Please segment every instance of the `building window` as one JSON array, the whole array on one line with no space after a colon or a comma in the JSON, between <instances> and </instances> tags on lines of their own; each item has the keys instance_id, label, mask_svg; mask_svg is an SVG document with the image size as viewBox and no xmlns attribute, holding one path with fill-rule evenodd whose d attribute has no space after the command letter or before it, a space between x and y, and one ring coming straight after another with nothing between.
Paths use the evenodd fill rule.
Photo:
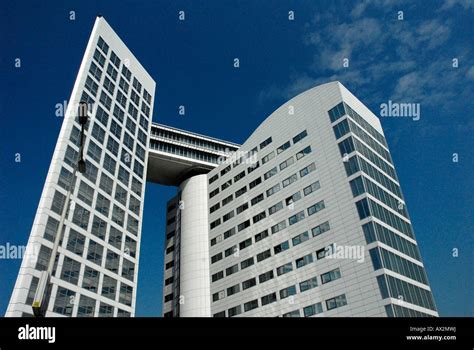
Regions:
<instances>
[{"instance_id":1,"label":"building window","mask_svg":"<svg viewBox=\"0 0 474 350\"><path fill-rule=\"evenodd\" d=\"M87 260L88 260L100 266L101 266L103 251L103 246L99 244L92 240L89 240L89 244L87 256Z\"/></svg>"},{"instance_id":2,"label":"building window","mask_svg":"<svg viewBox=\"0 0 474 350\"><path fill-rule=\"evenodd\" d=\"M239 271L238 264L236 264L228 268L226 268L226 276L232 275L233 274Z\"/></svg>"},{"instance_id":3,"label":"building window","mask_svg":"<svg viewBox=\"0 0 474 350\"><path fill-rule=\"evenodd\" d=\"M73 312L74 303L70 300L74 300L75 294L76 293L72 291L62 287L58 287L54 306L53 311L60 314L67 316L72 316L72 310Z\"/></svg>"},{"instance_id":4,"label":"building window","mask_svg":"<svg viewBox=\"0 0 474 350\"><path fill-rule=\"evenodd\" d=\"M237 246L235 245L229 248L224 251L224 256L227 257L237 252L238 250Z\"/></svg>"},{"instance_id":5,"label":"building window","mask_svg":"<svg viewBox=\"0 0 474 350\"><path fill-rule=\"evenodd\" d=\"M262 306L264 306L266 305L277 301L277 297L275 292L273 293L272 293L262 297L261 300Z\"/></svg>"},{"instance_id":6,"label":"building window","mask_svg":"<svg viewBox=\"0 0 474 350\"><path fill-rule=\"evenodd\" d=\"M96 206L96 211L107 217L109 212L110 204L110 200L105 197L101 194L100 193L97 195Z\"/></svg>"},{"instance_id":7,"label":"building window","mask_svg":"<svg viewBox=\"0 0 474 350\"><path fill-rule=\"evenodd\" d=\"M274 247L274 253L275 255L280 253L284 251L289 249L289 243L290 242L286 241L279 244Z\"/></svg>"},{"instance_id":8,"label":"building window","mask_svg":"<svg viewBox=\"0 0 474 350\"><path fill-rule=\"evenodd\" d=\"M326 300L326 306L328 311L333 309L347 305L347 302L345 294L343 294L336 297Z\"/></svg>"},{"instance_id":9,"label":"building window","mask_svg":"<svg viewBox=\"0 0 474 350\"><path fill-rule=\"evenodd\" d=\"M232 179L230 179L221 185L221 189L224 190L228 188L232 185ZM237 198L237 195L236 196Z\"/></svg>"},{"instance_id":10,"label":"building window","mask_svg":"<svg viewBox=\"0 0 474 350\"><path fill-rule=\"evenodd\" d=\"M251 244L252 246L252 238L249 238L239 243L239 250L242 250L250 246Z\"/></svg>"},{"instance_id":11,"label":"building window","mask_svg":"<svg viewBox=\"0 0 474 350\"><path fill-rule=\"evenodd\" d=\"M290 272L293 271L293 266L291 262L290 262L278 267L277 266L276 272L277 270L277 276L279 276Z\"/></svg>"},{"instance_id":12,"label":"building window","mask_svg":"<svg viewBox=\"0 0 474 350\"><path fill-rule=\"evenodd\" d=\"M262 142L260 144L260 150L264 148L272 142L272 137L270 137L268 138Z\"/></svg>"},{"instance_id":13,"label":"building window","mask_svg":"<svg viewBox=\"0 0 474 350\"><path fill-rule=\"evenodd\" d=\"M233 195L231 195L227 197L222 200L222 206L224 206L229 203L233 200Z\"/></svg>"},{"instance_id":14,"label":"building window","mask_svg":"<svg viewBox=\"0 0 474 350\"><path fill-rule=\"evenodd\" d=\"M319 181L317 181L306 187L303 190L305 197L313 192L317 191L320 187L320 185Z\"/></svg>"},{"instance_id":15,"label":"building window","mask_svg":"<svg viewBox=\"0 0 474 350\"><path fill-rule=\"evenodd\" d=\"M255 242L257 242L269 236L268 230L265 230L255 235Z\"/></svg>"},{"instance_id":16,"label":"building window","mask_svg":"<svg viewBox=\"0 0 474 350\"><path fill-rule=\"evenodd\" d=\"M67 246L67 249L72 252L80 256L82 256L84 250L85 240L85 236L72 229L70 229Z\"/></svg>"},{"instance_id":17,"label":"building window","mask_svg":"<svg viewBox=\"0 0 474 350\"><path fill-rule=\"evenodd\" d=\"M255 300L250 301L246 303L244 303L244 312L246 312L250 311L259 307L258 300L259 299L255 299Z\"/></svg>"},{"instance_id":18,"label":"building window","mask_svg":"<svg viewBox=\"0 0 474 350\"><path fill-rule=\"evenodd\" d=\"M105 268L112 272L119 274L118 273L120 259L120 256L110 250L107 251L106 259Z\"/></svg>"},{"instance_id":19,"label":"building window","mask_svg":"<svg viewBox=\"0 0 474 350\"><path fill-rule=\"evenodd\" d=\"M243 171L235 176L234 177L234 183L238 181L244 177L245 177L245 171Z\"/></svg>"},{"instance_id":20,"label":"building window","mask_svg":"<svg viewBox=\"0 0 474 350\"><path fill-rule=\"evenodd\" d=\"M120 250L121 250L122 244L122 239L123 235L121 231L112 226L110 227L109 238L108 243L114 247Z\"/></svg>"},{"instance_id":21,"label":"building window","mask_svg":"<svg viewBox=\"0 0 474 350\"><path fill-rule=\"evenodd\" d=\"M59 225L59 221L51 217L48 217L48 219L43 237L49 241L53 243L57 234Z\"/></svg>"},{"instance_id":22,"label":"building window","mask_svg":"<svg viewBox=\"0 0 474 350\"><path fill-rule=\"evenodd\" d=\"M254 180L249 183L249 188L252 189L258 185L261 184L262 180L261 177L258 177L258 178Z\"/></svg>"},{"instance_id":23,"label":"building window","mask_svg":"<svg viewBox=\"0 0 474 350\"><path fill-rule=\"evenodd\" d=\"M295 144L302 140L303 139L307 136L307 131L305 130L303 131L294 137L293 138L293 144Z\"/></svg>"},{"instance_id":24,"label":"building window","mask_svg":"<svg viewBox=\"0 0 474 350\"><path fill-rule=\"evenodd\" d=\"M221 224L221 220L220 218L210 223L210 228L211 230L215 228Z\"/></svg>"},{"instance_id":25,"label":"building window","mask_svg":"<svg viewBox=\"0 0 474 350\"><path fill-rule=\"evenodd\" d=\"M209 184L211 184L216 181L219 177L217 173L216 175L215 175L210 178L209 179Z\"/></svg>"},{"instance_id":26,"label":"building window","mask_svg":"<svg viewBox=\"0 0 474 350\"><path fill-rule=\"evenodd\" d=\"M328 221L325 222L317 226L312 229L312 233L313 237L314 237L323 233L330 230L330 226Z\"/></svg>"},{"instance_id":27,"label":"building window","mask_svg":"<svg viewBox=\"0 0 474 350\"><path fill-rule=\"evenodd\" d=\"M259 282L260 284L265 282L274 278L274 274L273 270L271 270L269 271L259 275Z\"/></svg>"},{"instance_id":28,"label":"building window","mask_svg":"<svg viewBox=\"0 0 474 350\"><path fill-rule=\"evenodd\" d=\"M230 296L239 292L240 292L240 284L237 284L228 288L227 289L227 296Z\"/></svg>"},{"instance_id":29,"label":"building window","mask_svg":"<svg viewBox=\"0 0 474 350\"><path fill-rule=\"evenodd\" d=\"M242 283L242 290L245 290L250 288L256 285L256 278L252 278L243 282Z\"/></svg>"},{"instance_id":30,"label":"building window","mask_svg":"<svg viewBox=\"0 0 474 350\"><path fill-rule=\"evenodd\" d=\"M213 264L220 260L222 260L223 256L222 253L219 253L211 257L211 264Z\"/></svg>"},{"instance_id":31,"label":"building window","mask_svg":"<svg viewBox=\"0 0 474 350\"><path fill-rule=\"evenodd\" d=\"M236 208L237 215L238 214L239 214L248 209L249 207L248 203L244 203L244 204Z\"/></svg>"},{"instance_id":32,"label":"building window","mask_svg":"<svg viewBox=\"0 0 474 350\"><path fill-rule=\"evenodd\" d=\"M213 302L216 302L217 301L225 298L225 291L223 290L219 292L213 294Z\"/></svg>"},{"instance_id":33,"label":"building window","mask_svg":"<svg viewBox=\"0 0 474 350\"><path fill-rule=\"evenodd\" d=\"M302 150L296 154L297 161L298 160L302 158L306 155L310 153L312 152L310 151L312 151L310 146L305 147L303 150Z\"/></svg>"},{"instance_id":34,"label":"building window","mask_svg":"<svg viewBox=\"0 0 474 350\"><path fill-rule=\"evenodd\" d=\"M116 205L113 206L112 217L112 221L117 224L121 227L123 227L124 223L125 211Z\"/></svg>"},{"instance_id":35,"label":"building window","mask_svg":"<svg viewBox=\"0 0 474 350\"><path fill-rule=\"evenodd\" d=\"M59 176L58 181L58 185L60 186L67 191L71 188L72 182L73 184L74 178L72 172L68 171L66 168L62 167Z\"/></svg>"},{"instance_id":36,"label":"building window","mask_svg":"<svg viewBox=\"0 0 474 350\"><path fill-rule=\"evenodd\" d=\"M304 211L302 211L292 216L288 219L289 223L290 226L297 223L305 218Z\"/></svg>"},{"instance_id":37,"label":"building window","mask_svg":"<svg viewBox=\"0 0 474 350\"><path fill-rule=\"evenodd\" d=\"M292 204L300 199L301 199L301 193L298 191L291 196L285 199L285 202L287 206L291 206Z\"/></svg>"},{"instance_id":38,"label":"building window","mask_svg":"<svg viewBox=\"0 0 474 350\"><path fill-rule=\"evenodd\" d=\"M36 264L35 269L39 271L45 271L48 267L52 251L53 250L45 246L41 245L38 255L37 261Z\"/></svg>"},{"instance_id":39,"label":"building window","mask_svg":"<svg viewBox=\"0 0 474 350\"><path fill-rule=\"evenodd\" d=\"M119 302L125 305L130 306L132 305L133 287L130 286L123 283L121 283L120 287Z\"/></svg>"},{"instance_id":40,"label":"building window","mask_svg":"<svg viewBox=\"0 0 474 350\"><path fill-rule=\"evenodd\" d=\"M94 194L94 189L83 181L81 181L77 195L77 198L81 199L82 201L90 206L91 206Z\"/></svg>"},{"instance_id":41,"label":"building window","mask_svg":"<svg viewBox=\"0 0 474 350\"><path fill-rule=\"evenodd\" d=\"M308 208L307 207L308 214L309 216L314 214L325 208L325 205L323 200L322 200Z\"/></svg>"},{"instance_id":42,"label":"building window","mask_svg":"<svg viewBox=\"0 0 474 350\"><path fill-rule=\"evenodd\" d=\"M247 259L246 259L241 262L241 270L242 270L253 265L254 265L254 259L255 258L251 257Z\"/></svg>"},{"instance_id":43,"label":"building window","mask_svg":"<svg viewBox=\"0 0 474 350\"><path fill-rule=\"evenodd\" d=\"M98 271L90 267L86 266L84 272L84 274L82 284L82 288L83 288L92 292L97 293L98 290L99 280L100 275Z\"/></svg>"},{"instance_id":44,"label":"building window","mask_svg":"<svg viewBox=\"0 0 474 350\"><path fill-rule=\"evenodd\" d=\"M309 239L309 235L307 231L304 232L292 238L292 242L293 246L296 246L308 240Z\"/></svg>"},{"instance_id":45,"label":"building window","mask_svg":"<svg viewBox=\"0 0 474 350\"><path fill-rule=\"evenodd\" d=\"M81 228L85 230L87 230L89 220L90 212L86 209L82 207L78 204L76 204L75 207L72 222Z\"/></svg>"},{"instance_id":46,"label":"building window","mask_svg":"<svg viewBox=\"0 0 474 350\"><path fill-rule=\"evenodd\" d=\"M225 231L223 235L224 239L226 239L234 235L236 231L235 228L232 228L230 229L226 231Z\"/></svg>"},{"instance_id":47,"label":"building window","mask_svg":"<svg viewBox=\"0 0 474 350\"><path fill-rule=\"evenodd\" d=\"M81 267L80 263L68 257L64 257L64 258L61 275L61 279L72 284L77 285L79 277Z\"/></svg>"},{"instance_id":48,"label":"building window","mask_svg":"<svg viewBox=\"0 0 474 350\"><path fill-rule=\"evenodd\" d=\"M212 213L219 209L220 207L220 202L219 202L214 205L210 207L210 213Z\"/></svg>"},{"instance_id":49,"label":"building window","mask_svg":"<svg viewBox=\"0 0 474 350\"><path fill-rule=\"evenodd\" d=\"M278 170L277 171L277 167L274 167L264 174L264 179L266 180L277 174Z\"/></svg>"},{"instance_id":50,"label":"building window","mask_svg":"<svg viewBox=\"0 0 474 350\"><path fill-rule=\"evenodd\" d=\"M212 198L219 193L219 188L216 188L216 189L210 192L209 197L210 198Z\"/></svg>"},{"instance_id":51,"label":"building window","mask_svg":"<svg viewBox=\"0 0 474 350\"><path fill-rule=\"evenodd\" d=\"M251 200L251 205L253 206L258 203L262 201L263 201L264 197L263 193L255 197Z\"/></svg>"},{"instance_id":52,"label":"building window","mask_svg":"<svg viewBox=\"0 0 474 350\"><path fill-rule=\"evenodd\" d=\"M95 235L97 237L103 240L105 239L106 232L107 228L107 222L97 216L94 216L92 225L91 229L91 233Z\"/></svg>"},{"instance_id":53,"label":"building window","mask_svg":"<svg viewBox=\"0 0 474 350\"><path fill-rule=\"evenodd\" d=\"M220 175L222 176L229 172L231 169L231 165L228 166L222 170L221 169Z\"/></svg>"},{"instance_id":54,"label":"building window","mask_svg":"<svg viewBox=\"0 0 474 350\"><path fill-rule=\"evenodd\" d=\"M262 252L258 254L257 255L257 262L260 262L266 259L271 257L271 250L269 249L267 250Z\"/></svg>"},{"instance_id":55,"label":"building window","mask_svg":"<svg viewBox=\"0 0 474 350\"><path fill-rule=\"evenodd\" d=\"M271 215L284 208L283 203L281 200L280 202L279 202L272 206L268 209L269 215Z\"/></svg>"},{"instance_id":56,"label":"building window","mask_svg":"<svg viewBox=\"0 0 474 350\"><path fill-rule=\"evenodd\" d=\"M232 218L233 216L234 218L235 213L233 209L232 211L231 211L223 216L223 222L225 222Z\"/></svg>"},{"instance_id":57,"label":"building window","mask_svg":"<svg viewBox=\"0 0 474 350\"><path fill-rule=\"evenodd\" d=\"M294 158L292 157L290 157L279 165L280 171L284 170L285 169L289 166L293 164L294 162Z\"/></svg>"},{"instance_id":58,"label":"building window","mask_svg":"<svg viewBox=\"0 0 474 350\"><path fill-rule=\"evenodd\" d=\"M294 174L284 180L283 181L282 183L283 187L284 188L295 182L297 179L297 174Z\"/></svg>"},{"instance_id":59,"label":"building window","mask_svg":"<svg viewBox=\"0 0 474 350\"><path fill-rule=\"evenodd\" d=\"M236 306L232 308L228 309L228 316L231 317L238 315L241 313L241 306L239 305L237 306Z\"/></svg>"},{"instance_id":60,"label":"building window","mask_svg":"<svg viewBox=\"0 0 474 350\"><path fill-rule=\"evenodd\" d=\"M250 220L247 220L243 222L238 225L238 232L239 232L245 229L250 226Z\"/></svg>"},{"instance_id":61,"label":"building window","mask_svg":"<svg viewBox=\"0 0 474 350\"><path fill-rule=\"evenodd\" d=\"M285 142L284 144L277 148L277 154L279 154L286 150L287 149L291 146L290 141Z\"/></svg>"},{"instance_id":62,"label":"building window","mask_svg":"<svg viewBox=\"0 0 474 350\"><path fill-rule=\"evenodd\" d=\"M247 192L247 187L245 186L235 192L235 198L237 198L243 194Z\"/></svg>"},{"instance_id":63,"label":"building window","mask_svg":"<svg viewBox=\"0 0 474 350\"><path fill-rule=\"evenodd\" d=\"M262 158L261 163L262 161L262 165L265 164L271 160L275 157L275 152L273 151L271 152Z\"/></svg>"},{"instance_id":64,"label":"building window","mask_svg":"<svg viewBox=\"0 0 474 350\"><path fill-rule=\"evenodd\" d=\"M303 308L303 312L305 317L309 317L314 315L319 314L323 312L322 304L321 303L317 303Z\"/></svg>"},{"instance_id":65,"label":"building window","mask_svg":"<svg viewBox=\"0 0 474 350\"><path fill-rule=\"evenodd\" d=\"M311 163L311 164L307 166L301 170L300 171L300 177L303 177L307 175L316 169L315 164L316 163Z\"/></svg>"},{"instance_id":66,"label":"building window","mask_svg":"<svg viewBox=\"0 0 474 350\"><path fill-rule=\"evenodd\" d=\"M313 277L313 278L300 282L299 286L301 292L308 291L306 290L312 289L318 286L318 283L317 276Z\"/></svg>"},{"instance_id":67,"label":"building window","mask_svg":"<svg viewBox=\"0 0 474 350\"><path fill-rule=\"evenodd\" d=\"M303 267L313 262L313 256L311 253L307 255L300 258L296 260L296 267L299 268Z\"/></svg>"},{"instance_id":68,"label":"building window","mask_svg":"<svg viewBox=\"0 0 474 350\"><path fill-rule=\"evenodd\" d=\"M296 292L296 287L297 286L293 285L279 291L280 297L280 299L284 299L291 296L296 295L297 291Z\"/></svg>"},{"instance_id":69,"label":"building window","mask_svg":"<svg viewBox=\"0 0 474 350\"><path fill-rule=\"evenodd\" d=\"M341 276L340 269L338 268L335 269L321 275L321 280L323 285L324 284L338 279L342 277Z\"/></svg>"},{"instance_id":70,"label":"building window","mask_svg":"<svg viewBox=\"0 0 474 350\"><path fill-rule=\"evenodd\" d=\"M218 272L212 275L212 282L215 282L223 278L224 278L224 271L219 271L221 272Z\"/></svg>"},{"instance_id":71,"label":"building window","mask_svg":"<svg viewBox=\"0 0 474 350\"><path fill-rule=\"evenodd\" d=\"M293 311L283 314L282 313L282 317L287 317L291 318L296 317L300 317L300 311L298 310L293 310Z\"/></svg>"},{"instance_id":72,"label":"building window","mask_svg":"<svg viewBox=\"0 0 474 350\"><path fill-rule=\"evenodd\" d=\"M281 188L279 183L270 188L266 191L267 197L269 197L274 194L278 192Z\"/></svg>"},{"instance_id":73,"label":"building window","mask_svg":"<svg viewBox=\"0 0 474 350\"><path fill-rule=\"evenodd\" d=\"M332 254L333 252L333 246L332 244L324 248L320 249L317 252L316 250L316 254L317 260L318 260L322 259Z\"/></svg>"},{"instance_id":74,"label":"building window","mask_svg":"<svg viewBox=\"0 0 474 350\"><path fill-rule=\"evenodd\" d=\"M262 220L266 217L266 215L265 211L262 212L254 216L253 217L253 222L254 224Z\"/></svg>"},{"instance_id":75,"label":"building window","mask_svg":"<svg viewBox=\"0 0 474 350\"><path fill-rule=\"evenodd\" d=\"M78 307L77 317L92 317L94 316L96 300L92 298L87 297L81 294Z\"/></svg>"},{"instance_id":76,"label":"building window","mask_svg":"<svg viewBox=\"0 0 474 350\"><path fill-rule=\"evenodd\" d=\"M274 234L286 228L286 221L282 221L277 224L271 227L272 234Z\"/></svg>"},{"instance_id":77,"label":"building window","mask_svg":"<svg viewBox=\"0 0 474 350\"><path fill-rule=\"evenodd\" d=\"M106 304L104 303L100 303L99 312L99 317L113 317L114 313L114 307Z\"/></svg>"}]
</instances>

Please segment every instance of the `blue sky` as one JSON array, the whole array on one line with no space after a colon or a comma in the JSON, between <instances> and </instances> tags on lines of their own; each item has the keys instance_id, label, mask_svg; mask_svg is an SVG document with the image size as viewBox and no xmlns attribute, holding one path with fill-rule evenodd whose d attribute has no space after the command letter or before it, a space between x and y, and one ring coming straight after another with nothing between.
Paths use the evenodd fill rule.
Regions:
<instances>
[{"instance_id":1,"label":"blue sky","mask_svg":"<svg viewBox=\"0 0 474 350\"><path fill-rule=\"evenodd\" d=\"M157 82L153 120L169 125L242 144L260 122L285 101L310 87L332 80L339 80L376 114L380 114L380 104L389 102L421 103L421 118L417 122L407 118L380 118L394 159L440 315L446 316L474 316L473 239L474 120L472 115L474 95L473 36L474 5L472 1L453 0L412 3L404 1L288 1L84 1L60 3L34 1L2 3L0 13L0 115L1 119L0 136L0 244L26 244L62 120L54 115L56 105L69 97L96 14L101 13ZM156 316L161 314L161 295L165 202L175 193L176 189L147 183L137 302L137 316ZM0 314L4 314L20 265L20 260L0 260ZM181 105L186 106L186 116L180 116L177 109ZM185 11L186 21L178 21L179 10ZM233 68L233 58L240 58L240 69ZM288 11L295 11L295 21L288 21ZM21 58L21 68L14 68L15 58ZM15 153L21 153L21 163L15 163ZM342 67L343 58L349 58L349 67ZM75 11L75 21L69 19L70 11ZM453 153L458 153L459 162L453 162ZM403 11L403 21L398 20L398 11ZM453 67L454 57L459 61L458 68ZM458 257L453 257L453 249L458 249Z\"/></svg>"}]
</instances>

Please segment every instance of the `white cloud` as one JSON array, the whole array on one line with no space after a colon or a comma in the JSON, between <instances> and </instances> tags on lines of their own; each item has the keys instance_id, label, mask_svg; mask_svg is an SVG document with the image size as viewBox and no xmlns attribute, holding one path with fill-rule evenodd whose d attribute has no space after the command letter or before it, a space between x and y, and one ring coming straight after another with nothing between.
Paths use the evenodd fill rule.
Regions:
<instances>
[{"instance_id":1,"label":"white cloud","mask_svg":"<svg viewBox=\"0 0 474 350\"><path fill-rule=\"evenodd\" d=\"M302 74L293 73L289 78L290 84L280 88L273 86L261 93L260 98L278 98L289 99L313 86L338 79L350 89L361 91L358 95L363 97L365 102L377 104L388 99L429 104L441 109L448 109L457 98L472 96L473 89L470 85L459 88L465 80L474 78L474 69L462 65L458 68L452 68L452 56L455 55L463 62L467 61L468 53L465 49L452 46L452 24L450 20L442 17L418 21L387 21L386 16L374 17L363 17L368 6L375 6L373 1L367 0L356 5L347 21L337 22L340 17L338 12L333 12L332 20L328 13L316 15L313 21L306 25L306 33L303 39L308 48L313 51L313 65ZM386 1L378 2L378 6L386 6L382 12L393 11L394 1ZM342 58L350 58L349 69L342 66ZM452 53L446 51L446 47L450 48Z\"/></svg>"}]
</instances>

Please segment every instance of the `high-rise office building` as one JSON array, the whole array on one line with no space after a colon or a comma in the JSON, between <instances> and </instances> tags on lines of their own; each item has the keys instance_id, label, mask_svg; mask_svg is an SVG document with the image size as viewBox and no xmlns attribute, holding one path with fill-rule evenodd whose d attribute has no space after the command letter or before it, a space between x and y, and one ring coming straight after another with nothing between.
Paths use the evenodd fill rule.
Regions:
<instances>
[{"instance_id":1,"label":"high-rise office building","mask_svg":"<svg viewBox=\"0 0 474 350\"><path fill-rule=\"evenodd\" d=\"M151 122L155 83L102 18L97 18L71 97L72 103L84 100L90 104L90 119L86 133L87 173L75 175L79 131L74 108L67 110L27 248L31 255L25 256L6 316L29 315L42 270L46 269L68 190L72 191L55 265L51 276L47 316L134 316L145 180L178 188L176 196L167 202L163 289L163 313L164 317L303 316L437 316L436 308L389 150L378 118L338 81L320 85L293 98L269 116L242 145L236 144Z\"/></svg>"},{"instance_id":2,"label":"high-rise office building","mask_svg":"<svg viewBox=\"0 0 474 350\"><path fill-rule=\"evenodd\" d=\"M41 278L41 271L47 270L62 216L66 213L55 264L51 274L46 316L129 316L134 315L144 194L155 86L154 81L103 18L98 17L95 22L74 86L65 115L32 228L26 251L7 311L5 316L19 316L31 314L33 298ZM84 152L87 171L83 174L76 171L81 135L77 114L77 107L80 101L88 102L89 121L86 126ZM68 202L67 213L62 210Z\"/></svg>"},{"instance_id":3,"label":"high-rise office building","mask_svg":"<svg viewBox=\"0 0 474 350\"><path fill-rule=\"evenodd\" d=\"M164 316L272 316L438 316L390 153L378 118L339 82L333 82L310 89L287 102L268 117L234 154L205 175L194 176L181 185L178 195L169 202L164 284Z\"/></svg>"}]
</instances>

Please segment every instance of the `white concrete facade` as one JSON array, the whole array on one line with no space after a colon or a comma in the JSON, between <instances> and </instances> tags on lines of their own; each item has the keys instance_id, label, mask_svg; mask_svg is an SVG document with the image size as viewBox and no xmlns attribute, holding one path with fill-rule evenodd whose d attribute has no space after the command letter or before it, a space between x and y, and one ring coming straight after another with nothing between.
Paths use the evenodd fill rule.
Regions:
<instances>
[{"instance_id":1,"label":"white concrete facade","mask_svg":"<svg viewBox=\"0 0 474 350\"><path fill-rule=\"evenodd\" d=\"M155 82L104 19L99 16L95 22L68 105L46 180L27 246L30 256L23 260L7 311L5 316L27 316L32 314L31 302L41 270L46 268L56 232L68 186L76 165L78 150L77 133L80 127L76 119L78 102L90 97L89 119L84 150L88 171L85 175L78 173L73 188L69 213L65 221L62 243L58 250L59 258L51 282L52 287L46 316L134 316L139 253L147 163L147 155L155 88ZM104 165L106 155L110 171L104 171Z\"/></svg>"}]
</instances>

